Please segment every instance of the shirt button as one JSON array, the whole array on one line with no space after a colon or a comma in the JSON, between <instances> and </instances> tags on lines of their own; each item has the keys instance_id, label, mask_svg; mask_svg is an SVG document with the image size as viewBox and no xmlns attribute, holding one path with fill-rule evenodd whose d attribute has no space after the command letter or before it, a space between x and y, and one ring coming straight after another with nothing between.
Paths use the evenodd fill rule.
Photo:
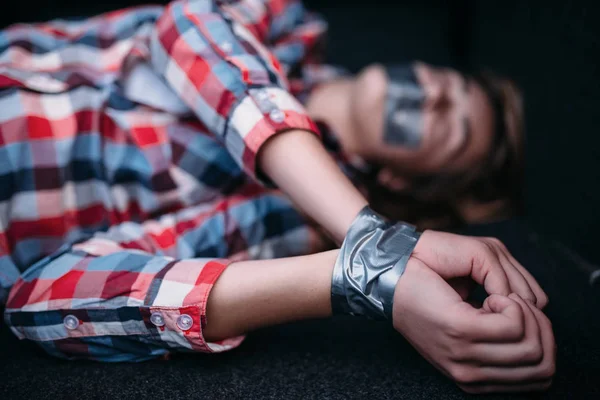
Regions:
<instances>
[{"instance_id":1,"label":"shirt button","mask_svg":"<svg viewBox=\"0 0 600 400\"><path fill-rule=\"evenodd\" d=\"M221 44L221 46L222 50L226 53L230 53L232 51L233 47L232 43L227 41L226 41Z\"/></svg>"},{"instance_id":2,"label":"shirt button","mask_svg":"<svg viewBox=\"0 0 600 400\"><path fill-rule=\"evenodd\" d=\"M269 117L273 122L278 123L282 123L285 119L285 114L282 110L278 109L274 109L270 111L269 116Z\"/></svg>"},{"instance_id":3,"label":"shirt button","mask_svg":"<svg viewBox=\"0 0 600 400\"><path fill-rule=\"evenodd\" d=\"M165 322L163 317L161 313L159 312L153 312L151 315L150 320L152 324L158 327L161 327L165 325Z\"/></svg>"},{"instance_id":4,"label":"shirt button","mask_svg":"<svg viewBox=\"0 0 600 400\"><path fill-rule=\"evenodd\" d=\"M72 330L76 329L79 325L79 319L72 315L66 315L63 321L64 324L67 329Z\"/></svg>"},{"instance_id":5,"label":"shirt button","mask_svg":"<svg viewBox=\"0 0 600 400\"><path fill-rule=\"evenodd\" d=\"M180 329L184 331L188 330L192 327L193 323L193 321L192 317L187 314L183 314L178 317L177 321L177 325Z\"/></svg>"},{"instance_id":6,"label":"shirt button","mask_svg":"<svg viewBox=\"0 0 600 400\"><path fill-rule=\"evenodd\" d=\"M256 95L258 100L262 102L264 102L268 100L269 99L269 95L267 91L263 89L262 89L258 91Z\"/></svg>"}]
</instances>

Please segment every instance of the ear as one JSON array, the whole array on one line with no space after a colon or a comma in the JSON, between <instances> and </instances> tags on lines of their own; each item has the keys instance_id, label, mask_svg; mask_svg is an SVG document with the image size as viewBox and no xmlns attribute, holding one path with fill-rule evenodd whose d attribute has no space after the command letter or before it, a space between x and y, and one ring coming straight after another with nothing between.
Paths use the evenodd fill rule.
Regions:
<instances>
[{"instance_id":1,"label":"ear","mask_svg":"<svg viewBox=\"0 0 600 400\"><path fill-rule=\"evenodd\" d=\"M379 172L377 176L377 180L379 184L385 187L389 190L394 192L398 192L402 191L406 189L410 186L410 181L406 178L399 175L388 168L382 168Z\"/></svg>"}]
</instances>

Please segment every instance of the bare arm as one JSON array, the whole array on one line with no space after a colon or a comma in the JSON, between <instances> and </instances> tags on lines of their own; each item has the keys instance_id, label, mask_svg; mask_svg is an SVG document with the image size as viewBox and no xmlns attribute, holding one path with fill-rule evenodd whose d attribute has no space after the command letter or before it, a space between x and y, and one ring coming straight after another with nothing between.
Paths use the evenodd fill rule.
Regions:
<instances>
[{"instance_id":1,"label":"bare arm","mask_svg":"<svg viewBox=\"0 0 600 400\"><path fill-rule=\"evenodd\" d=\"M361 209L368 204L366 200L341 171L327 152L317 137L311 133L299 130L293 130L272 137L262 148L258 160L260 168L295 202L298 207L315 220L332 235L337 242L341 243L351 223Z\"/></svg>"},{"instance_id":2,"label":"bare arm","mask_svg":"<svg viewBox=\"0 0 600 400\"><path fill-rule=\"evenodd\" d=\"M338 250L306 256L271 260L244 261L231 264L222 274L212 290L207 303L207 325L204 331L206 340L215 341L240 335L261 327L302 319L327 317L331 315L331 307L330 296L332 272Z\"/></svg>"}]
</instances>

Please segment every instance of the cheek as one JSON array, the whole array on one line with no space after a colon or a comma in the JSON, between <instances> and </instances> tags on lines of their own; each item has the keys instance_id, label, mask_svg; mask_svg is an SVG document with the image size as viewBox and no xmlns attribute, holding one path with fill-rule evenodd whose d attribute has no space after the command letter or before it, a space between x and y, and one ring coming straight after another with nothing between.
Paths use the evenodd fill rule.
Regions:
<instances>
[{"instance_id":1,"label":"cheek","mask_svg":"<svg viewBox=\"0 0 600 400\"><path fill-rule=\"evenodd\" d=\"M422 114L422 145L420 150L427 153L430 157L440 152L443 148L447 147L447 144L449 127L445 121L437 114L431 111L427 111Z\"/></svg>"},{"instance_id":2,"label":"cheek","mask_svg":"<svg viewBox=\"0 0 600 400\"><path fill-rule=\"evenodd\" d=\"M435 120L433 114L430 112L424 112L422 115L422 130L423 144L429 143L430 139L433 134L435 125L434 122Z\"/></svg>"},{"instance_id":3,"label":"cheek","mask_svg":"<svg viewBox=\"0 0 600 400\"><path fill-rule=\"evenodd\" d=\"M352 113L354 121L357 127L362 133L372 137L383 138L383 130L384 106L387 88L387 78L382 67L376 66L371 66L363 70L358 76L355 83L352 95Z\"/></svg>"},{"instance_id":4,"label":"cheek","mask_svg":"<svg viewBox=\"0 0 600 400\"><path fill-rule=\"evenodd\" d=\"M456 166L457 171L466 171L471 170L480 166L490 155L491 150L490 146L486 143L482 142L481 139L476 137L471 137L464 149L464 155L461 160Z\"/></svg>"},{"instance_id":5,"label":"cheek","mask_svg":"<svg viewBox=\"0 0 600 400\"><path fill-rule=\"evenodd\" d=\"M494 150L493 147L493 132L491 126L487 129L481 129L472 131L470 141L470 157L473 164L477 165L487 158L493 155Z\"/></svg>"},{"instance_id":6,"label":"cheek","mask_svg":"<svg viewBox=\"0 0 600 400\"><path fill-rule=\"evenodd\" d=\"M384 132L384 117L383 102L379 102L374 99L361 99L356 102L356 105L352 111L353 116L352 118L354 123L360 134L364 135L376 143L381 143L383 140Z\"/></svg>"},{"instance_id":7,"label":"cheek","mask_svg":"<svg viewBox=\"0 0 600 400\"><path fill-rule=\"evenodd\" d=\"M492 148L492 144L490 140L484 140L477 144L475 149L473 158L475 159L475 164L479 164L487 158L492 156L493 149Z\"/></svg>"}]
</instances>

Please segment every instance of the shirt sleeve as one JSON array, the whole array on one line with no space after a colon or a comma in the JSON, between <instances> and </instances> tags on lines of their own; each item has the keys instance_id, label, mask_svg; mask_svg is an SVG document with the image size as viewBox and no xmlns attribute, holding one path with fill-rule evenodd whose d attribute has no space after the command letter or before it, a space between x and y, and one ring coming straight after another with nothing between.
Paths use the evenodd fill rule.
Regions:
<instances>
[{"instance_id":1,"label":"shirt sleeve","mask_svg":"<svg viewBox=\"0 0 600 400\"><path fill-rule=\"evenodd\" d=\"M82 244L64 247L59 251L35 264L14 286L9 297L5 314L6 322L17 337L35 341L53 356L69 359L92 359L102 361L141 361L176 351L218 352L234 347L242 341L241 337L210 345L204 340L202 332L208 295L215 281L228 264L227 260L210 259L180 260L125 248L111 241L92 238Z\"/></svg>"},{"instance_id":2,"label":"shirt sleeve","mask_svg":"<svg viewBox=\"0 0 600 400\"><path fill-rule=\"evenodd\" d=\"M325 29L324 24L303 9L301 2L280 0L260 1L220 1L180 0L171 3L157 22L156 30L151 40L151 61L153 67L215 137L223 143L240 166L251 176L256 177L256 157L262 145L273 135L290 129L303 129L318 134L317 128L299 101L291 94L287 75L305 61L311 63L312 48Z\"/></svg>"},{"instance_id":3,"label":"shirt sleeve","mask_svg":"<svg viewBox=\"0 0 600 400\"><path fill-rule=\"evenodd\" d=\"M121 361L141 361L174 352L219 352L234 348L241 343L244 337L236 337L217 342L209 342L202 335L207 324L206 308L211 289L229 263L239 260L293 256L312 252L319 244L319 235L292 206L289 200L278 191L257 188L216 202L182 210L144 223L125 222L79 243L69 244L28 268L21 276L10 291L4 316L7 324L17 337L34 341L51 355L68 359L89 359L112 362Z\"/></svg>"}]
</instances>

